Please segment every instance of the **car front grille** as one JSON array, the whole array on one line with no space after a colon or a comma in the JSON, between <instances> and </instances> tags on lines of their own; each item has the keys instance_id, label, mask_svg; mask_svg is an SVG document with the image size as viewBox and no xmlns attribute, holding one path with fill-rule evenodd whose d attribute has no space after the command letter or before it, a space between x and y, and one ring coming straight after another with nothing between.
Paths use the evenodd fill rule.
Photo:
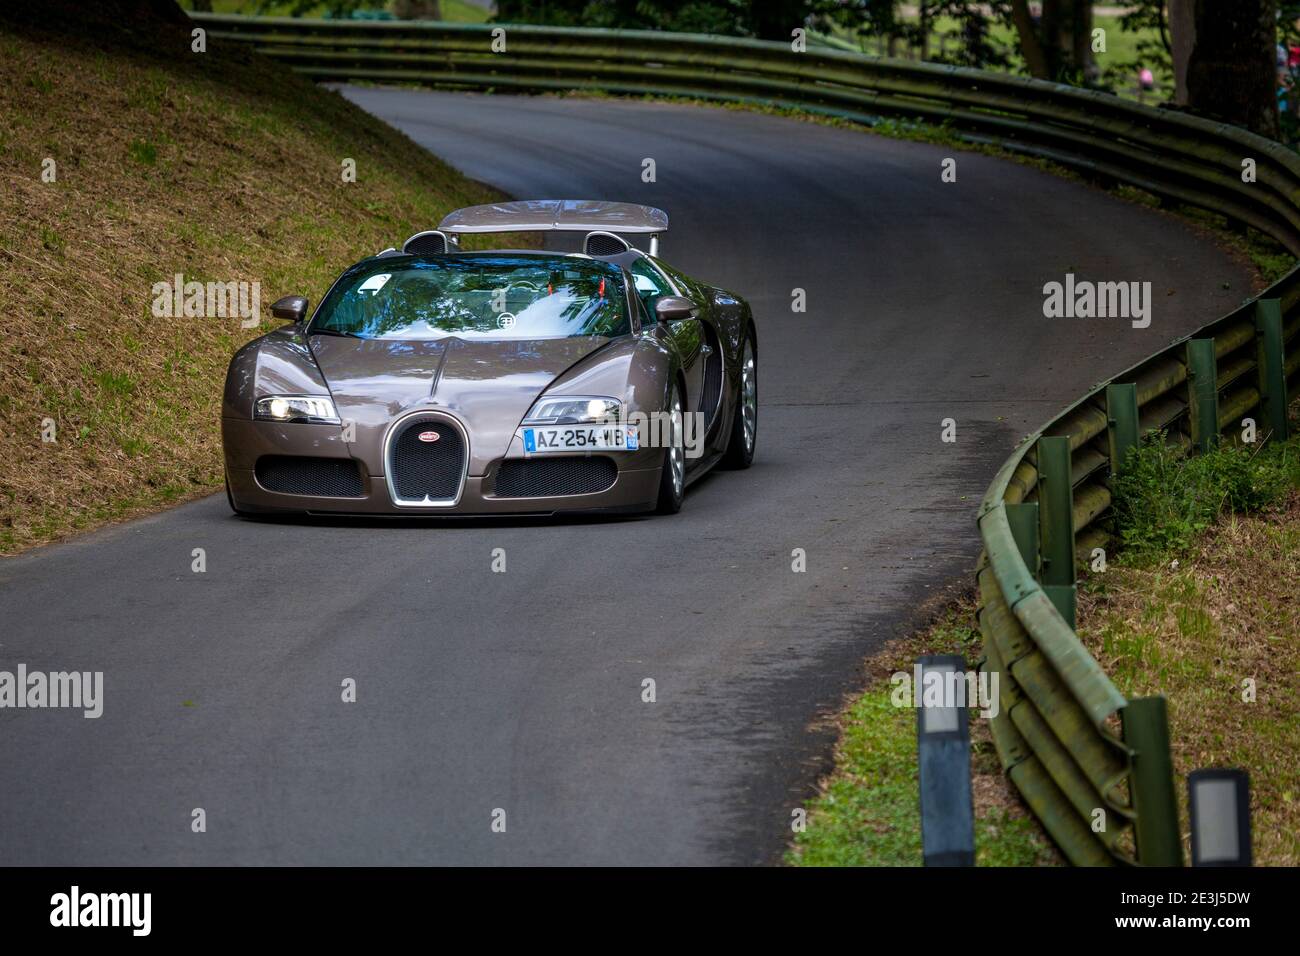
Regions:
<instances>
[{"instance_id":1,"label":"car front grille","mask_svg":"<svg viewBox=\"0 0 1300 956\"><path fill-rule=\"evenodd\" d=\"M255 472L258 483L269 491L288 494L333 497L364 497L364 483L356 462L350 459L291 456L263 456L256 461Z\"/></svg>"},{"instance_id":2,"label":"car front grille","mask_svg":"<svg viewBox=\"0 0 1300 956\"><path fill-rule=\"evenodd\" d=\"M465 444L458 429L446 422L435 420L421 420L404 425L391 441L387 463L391 485L396 501L407 504L448 503L457 499L467 465ZM421 441L419 437L424 432L436 433L437 440L429 442Z\"/></svg>"},{"instance_id":3,"label":"car front grille","mask_svg":"<svg viewBox=\"0 0 1300 956\"><path fill-rule=\"evenodd\" d=\"M604 456L552 458L516 459L502 461L496 478L495 495L502 498L546 497L597 493L606 490L613 485L617 477L617 466L611 458Z\"/></svg>"}]
</instances>

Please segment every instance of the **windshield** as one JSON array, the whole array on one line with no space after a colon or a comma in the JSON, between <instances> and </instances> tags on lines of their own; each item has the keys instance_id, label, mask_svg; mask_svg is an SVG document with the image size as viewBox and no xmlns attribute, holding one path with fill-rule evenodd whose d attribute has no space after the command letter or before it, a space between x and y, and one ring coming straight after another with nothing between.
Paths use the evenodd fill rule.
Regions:
<instances>
[{"instance_id":1,"label":"windshield","mask_svg":"<svg viewBox=\"0 0 1300 956\"><path fill-rule=\"evenodd\" d=\"M363 263L346 272L324 301L310 327L312 333L332 333L382 339L436 339L451 335L467 339L529 339L624 335L630 331L623 273L616 265L578 258L494 256L459 256L442 258L394 257Z\"/></svg>"}]
</instances>

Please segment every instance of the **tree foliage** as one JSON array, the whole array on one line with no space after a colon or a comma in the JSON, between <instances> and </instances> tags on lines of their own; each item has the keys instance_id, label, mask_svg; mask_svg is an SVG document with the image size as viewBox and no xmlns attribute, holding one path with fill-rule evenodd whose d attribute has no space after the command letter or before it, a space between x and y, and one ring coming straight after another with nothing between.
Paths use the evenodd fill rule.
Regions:
<instances>
[{"instance_id":1,"label":"tree foliage","mask_svg":"<svg viewBox=\"0 0 1300 956\"><path fill-rule=\"evenodd\" d=\"M662 30L726 35L789 41L792 31L827 15L831 7L841 5L823 0L498 0L495 21L503 23L532 23L572 26Z\"/></svg>"}]
</instances>

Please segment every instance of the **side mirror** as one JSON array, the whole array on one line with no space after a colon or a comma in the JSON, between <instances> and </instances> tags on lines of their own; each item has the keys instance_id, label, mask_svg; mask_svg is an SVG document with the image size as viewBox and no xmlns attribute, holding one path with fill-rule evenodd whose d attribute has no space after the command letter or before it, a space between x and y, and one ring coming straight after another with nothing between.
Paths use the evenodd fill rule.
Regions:
<instances>
[{"instance_id":1,"label":"side mirror","mask_svg":"<svg viewBox=\"0 0 1300 956\"><path fill-rule=\"evenodd\" d=\"M272 304L271 311L273 317L289 322L296 323L302 321L307 312L308 306L308 298L298 295L290 295L281 298Z\"/></svg>"},{"instance_id":2,"label":"side mirror","mask_svg":"<svg viewBox=\"0 0 1300 956\"><path fill-rule=\"evenodd\" d=\"M654 306L657 320L664 323L692 318L696 315L696 304L690 299L682 296L666 295L658 298Z\"/></svg>"}]
</instances>

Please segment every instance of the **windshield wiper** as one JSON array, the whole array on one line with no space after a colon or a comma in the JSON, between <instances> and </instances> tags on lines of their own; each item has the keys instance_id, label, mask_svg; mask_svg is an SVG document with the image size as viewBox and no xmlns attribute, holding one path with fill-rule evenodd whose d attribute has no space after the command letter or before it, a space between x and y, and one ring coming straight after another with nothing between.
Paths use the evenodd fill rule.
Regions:
<instances>
[{"instance_id":1,"label":"windshield wiper","mask_svg":"<svg viewBox=\"0 0 1300 956\"><path fill-rule=\"evenodd\" d=\"M319 334L343 337L349 337L361 339L367 338L357 333L321 327L310 329L307 334L312 335Z\"/></svg>"}]
</instances>

